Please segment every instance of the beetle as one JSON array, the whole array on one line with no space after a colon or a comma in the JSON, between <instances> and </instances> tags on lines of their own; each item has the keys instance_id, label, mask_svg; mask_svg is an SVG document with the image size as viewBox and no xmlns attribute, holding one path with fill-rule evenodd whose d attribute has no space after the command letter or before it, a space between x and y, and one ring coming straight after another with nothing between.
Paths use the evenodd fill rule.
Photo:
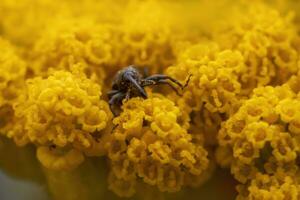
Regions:
<instances>
[{"instance_id":1,"label":"beetle","mask_svg":"<svg viewBox=\"0 0 300 200\"><path fill-rule=\"evenodd\" d=\"M175 92L179 95L178 91L175 86L170 83L172 82L178 86L182 89L186 87L189 81L191 76L190 75L185 85L183 85L175 79L167 75L161 74L156 74L149 76L144 77L135 66L131 65L117 72L116 76L114 78L112 85L112 90L108 92L109 105L112 112L116 117L118 114L116 108L119 109L124 99L127 100L134 97L141 97L145 99L148 97L146 92L144 88L147 86L165 84L172 88Z\"/></svg>"}]
</instances>

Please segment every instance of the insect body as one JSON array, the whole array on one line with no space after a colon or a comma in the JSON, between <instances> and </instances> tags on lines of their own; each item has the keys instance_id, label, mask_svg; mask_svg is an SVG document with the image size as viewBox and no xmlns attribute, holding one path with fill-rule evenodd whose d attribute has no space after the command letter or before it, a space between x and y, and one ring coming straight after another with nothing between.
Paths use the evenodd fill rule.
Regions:
<instances>
[{"instance_id":1,"label":"insect body","mask_svg":"<svg viewBox=\"0 0 300 200\"><path fill-rule=\"evenodd\" d=\"M161 74L157 74L145 77L133 66L128 67L119 71L113 81L112 90L108 94L110 108L114 115L118 115L117 110L115 109L119 109L122 104L123 99L127 100L133 97L137 97L139 96L145 99L147 98L147 94L144 87L154 85L165 84L169 85L178 95L177 89L170 83L172 82L177 85L182 89L185 87L179 82L175 79L166 75Z\"/></svg>"}]
</instances>

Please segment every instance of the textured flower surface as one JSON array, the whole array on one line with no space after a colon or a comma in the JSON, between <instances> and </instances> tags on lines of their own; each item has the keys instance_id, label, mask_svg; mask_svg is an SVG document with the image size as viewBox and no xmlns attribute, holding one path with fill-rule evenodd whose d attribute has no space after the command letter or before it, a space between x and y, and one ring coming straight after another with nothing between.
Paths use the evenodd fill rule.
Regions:
<instances>
[{"instance_id":1,"label":"textured flower surface","mask_svg":"<svg viewBox=\"0 0 300 200\"><path fill-rule=\"evenodd\" d=\"M0 0L0 169L11 176L45 185L53 200L131 199L228 199L275 200L300 199L299 165L300 159L300 1L290 0L219 0L215 1L203 0L37 0ZM135 66L144 78L156 74L164 74L184 85L175 92L171 90L174 82L166 80L144 88L148 98L122 96L123 101L109 101L116 90L113 83L119 71L131 65ZM109 106L112 102L121 108L118 116L113 115ZM3 191L0 187L0 199L15 199Z\"/></svg>"},{"instance_id":2,"label":"textured flower surface","mask_svg":"<svg viewBox=\"0 0 300 200\"><path fill-rule=\"evenodd\" d=\"M293 20L293 15L290 11L288 14L282 14L275 9L259 3L250 6L243 12L238 11L231 22L219 27L220 30L216 32L216 39L222 48L238 50L243 54L244 60L247 67L245 72L241 75L240 80L244 93L249 94L256 86L273 85L280 85L287 81L291 75L296 74L298 70L297 64L299 57L299 36Z\"/></svg>"},{"instance_id":3,"label":"textured flower surface","mask_svg":"<svg viewBox=\"0 0 300 200\"><path fill-rule=\"evenodd\" d=\"M26 64L17 54L17 49L12 46L9 42L4 39L0 37L0 48L1 52L0 59L0 101L0 115L1 119L0 126L0 131L6 135L8 130L12 128L13 124L12 119L14 116L13 104L18 100L23 89L26 75L27 68Z\"/></svg>"},{"instance_id":4,"label":"textured flower surface","mask_svg":"<svg viewBox=\"0 0 300 200\"><path fill-rule=\"evenodd\" d=\"M149 99L145 100L135 98L124 104L122 114L113 120L117 127L116 127L108 144L108 155L111 161L111 169L109 183L112 190L122 196L130 196L134 191L137 178L141 178L145 182L151 185L157 185L160 190L172 192L180 190L183 185L197 184L191 180L201 179L208 167L207 151L203 147L203 142L200 140L193 141L193 135L189 134L184 127L187 119L180 109L171 101L161 96L153 94Z\"/></svg>"},{"instance_id":5,"label":"textured flower surface","mask_svg":"<svg viewBox=\"0 0 300 200\"><path fill-rule=\"evenodd\" d=\"M295 189L295 194L295 199L299 198L297 180L292 181L289 176L294 177L298 174L299 134L299 97L291 88L289 84L275 87L268 86L255 89L251 98L245 101L239 109L231 118L224 122L218 136L220 146L217 152L217 158L222 166L231 166L231 171L235 177L239 182L248 184L249 199L258 199L262 198L271 199L272 192L270 187L269 193L263 194L258 183L265 181L267 185L278 184L282 184L281 181L288 181ZM231 157L229 161L222 159L225 157ZM280 199L287 198L283 191L283 195ZM260 189L258 192L254 190Z\"/></svg>"},{"instance_id":6,"label":"textured flower surface","mask_svg":"<svg viewBox=\"0 0 300 200\"><path fill-rule=\"evenodd\" d=\"M98 99L101 95L101 87L80 74L73 75L72 73L63 71L57 71L45 79L39 77L27 80L27 87L24 91L23 97L14 106L16 123L12 130L8 132L9 137L12 137L18 145L23 145L30 142L38 145L37 155L38 159L46 166L50 168L68 168L83 161L83 153L96 153L95 149L103 133L103 129L108 126L108 122L111 116L108 105L105 101Z\"/></svg>"}]
</instances>

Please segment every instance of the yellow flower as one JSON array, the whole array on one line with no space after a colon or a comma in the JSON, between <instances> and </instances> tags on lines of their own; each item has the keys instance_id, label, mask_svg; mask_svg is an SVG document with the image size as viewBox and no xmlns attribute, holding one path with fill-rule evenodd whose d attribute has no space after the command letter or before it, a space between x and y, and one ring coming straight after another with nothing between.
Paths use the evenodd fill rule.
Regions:
<instances>
[{"instance_id":1,"label":"yellow flower","mask_svg":"<svg viewBox=\"0 0 300 200\"><path fill-rule=\"evenodd\" d=\"M17 53L17 49L7 41L0 36L0 51L2 52L0 56L0 116L1 120L0 125L0 130L2 134L7 135L9 130L11 130L15 123L13 119L14 115L13 104L19 99L22 92L24 88L25 79L27 71L27 66L25 62L19 57Z\"/></svg>"},{"instance_id":2,"label":"yellow flower","mask_svg":"<svg viewBox=\"0 0 300 200\"><path fill-rule=\"evenodd\" d=\"M247 4L246 9L239 9L231 15L231 18L222 25L217 28L219 30L214 32L214 38L222 48L227 49L237 50L243 55L246 66L246 70L244 74L242 74L240 81L244 93L249 94L256 87L270 84L273 85L279 85L285 83L290 77L292 75L297 73L297 65L299 53L298 42L299 38L296 27L293 22L293 16L291 12L287 14L283 15L277 10L259 1L259 3Z\"/></svg>"},{"instance_id":3,"label":"yellow flower","mask_svg":"<svg viewBox=\"0 0 300 200\"><path fill-rule=\"evenodd\" d=\"M272 87L268 86L255 89L252 97L245 101L236 113L230 117L227 121L223 123L218 136L220 149L226 149L230 154L231 159L227 166L230 165L231 171L237 180L243 183L250 181L255 176L260 173L268 176L276 173L279 177L279 174L294 176L299 171L296 162L298 159L299 145L298 132L293 127L292 123L298 121L298 111L291 108L290 105L297 106L299 103L299 99L296 94L292 91L288 84L276 87ZM220 159L218 159L221 165L224 162ZM217 155L222 156L221 151ZM257 198L268 198L266 197L254 197Z\"/></svg>"},{"instance_id":4,"label":"yellow flower","mask_svg":"<svg viewBox=\"0 0 300 200\"><path fill-rule=\"evenodd\" d=\"M299 189L300 119L300 67L299 2L290 0L257 0L249 1L241 0L233 2L226 0L211 1L127 0L79 0L0 0L0 132L19 146L30 144L36 151L36 157L44 167L49 187L55 198L71 198L75 194L87 198L102 194L103 190L95 195L92 190L103 183L104 178L82 181L79 176L92 174L83 170L90 168L106 171L88 157L101 156L108 161L108 188L121 197L129 197L149 194L148 198L154 198L156 189L162 199L165 192L178 192L189 186L198 187L210 178L218 166L226 168L239 183L237 199L300 199L298 193ZM144 72L145 77L152 74L166 74L186 85L176 94L160 84L152 90L146 87L148 98L144 99L137 97L123 100L120 115L113 117L108 104L109 99L103 95L110 91L114 75L120 70L130 65L134 65ZM66 194L61 194L64 185L68 185ZM61 175L62 183L55 182ZM79 189L74 193L68 193L74 188ZM83 161L85 165L75 170Z\"/></svg>"},{"instance_id":5,"label":"yellow flower","mask_svg":"<svg viewBox=\"0 0 300 200\"><path fill-rule=\"evenodd\" d=\"M296 182L295 178L288 176L283 177L285 178L280 178L276 176L277 175L272 176L261 174L257 174L255 178L248 184L247 188L248 192L245 192L241 193L243 189L243 186L239 185L238 188L240 195L236 198L239 199L283 199L298 199L300 194L299 195L299 190L300 188L297 181Z\"/></svg>"},{"instance_id":6,"label":"yellow flower","mask_svg":"<svg viewBox=\"0 0 300 200\"><path fill-rule=\"evenodd\" d=\"M87 20L65 20L50 25L41 38L36 42L32 52L28 56L31 63L32 63L31 68L35 75L44 76L51 74L53 70L74 70L74 65L79 65L78 69L86 74L90 78L100 83L101 84L106 76L104 65L112 64L113 58L112 46L107 43L113 40L111 34L112 30L109 26L99 25Z\"/></svg>"},{"instance_id":7,"label":"yellow flower","mask_svg":"<svg viewBox=\"0 0 300 200\"><path fill-rule=\"evenodd\" d=\"M203 176L208 167L207 153L200 142L192 141L192 136L181 125L183 119L181 119L183 112L170 100L160 95L150 94L149 98L145 100L138 98L133 98L124 103L121 115L115 118L116 127L113 132L110 140L107 144L108 156L111 160L110 164L112 170L117 170L112 173L121 180L133 181L132 184L140 177L146 183L157 186L162 191L175 192L190 182L183 182L185 177L189 177L192 175L200 177ZM130 167L131 171L134 175L129 179L119 174L123 174L127 169L128 165L123 165L127 162L130 163ZM127 161L122 164L119 164L122 160ZM187 170L182 170L184 168Z\"/></svg>"},{"instance_id":8,"label":"yellow flower","mask_svg":"<svg viewBox=\"0 0 300 200\"><path fill-rule=\"evenodd\" d=\"M39 146L46 146L53 145L58 149L68 146L71 148L70 152L77 151L81 154L86 151L90 151L98 141L101 135L105 133L103 131L107 126L108 122L111 118L111 114L106 102L98 99L101 94L101 90L100 86L94 83L81 74L73 74L69 72L62 71L58 71L44 79L38 77L27 81L27 89L24 91L23 98L15 105L16 121L20 123L22 127L17 127L9 131L9 137L18 138L20 134L27 138L27 142L35 143ZM47 155L52 159L51 154L41 150L39 159L48 167L57 169L60 167L64 168L63 164L65 161L57 160L58 164L54 166L48 166ZM76 161L75 164L81 163ZM74 155L69 158L72 159Z\"/></svg>"},{"instance_id":9,"label":"yellow flower","mask_svg":"<svg viewBox=\"0 0 300 200\"><path fill-rule=\"evenodd\" d=\"M0 93L1 91L0 100L0 106L2 106L6 104L10 104L11 105L19 96L22 91L22 89L25 79L27 67L25 62L17 55L17 51L9 42L4 39L0 37L0 44L1 52L2 52L0 56Z\"/></svg>"},{"instance_id":10,"label":"yellow flower","mask_svg":"<svg viewBox=\"0 0 300 200\"><path fill-rule=\"evenodd\" d=\"M187 48L179 57L178 64L167 69L167 73L179 80L183 82L186 81L187 77L191 75L191 79L182 97L179 101L184 102L186 106L198 111L204 106L208 110L211 112L230 113L233 105L239 102L237 98L240 92L241 86L238 79L240 74L245 70L245 67L242 55L237 51L226 50L221 51L216 44L198 44Z\"/></svg>"}]
</instances>

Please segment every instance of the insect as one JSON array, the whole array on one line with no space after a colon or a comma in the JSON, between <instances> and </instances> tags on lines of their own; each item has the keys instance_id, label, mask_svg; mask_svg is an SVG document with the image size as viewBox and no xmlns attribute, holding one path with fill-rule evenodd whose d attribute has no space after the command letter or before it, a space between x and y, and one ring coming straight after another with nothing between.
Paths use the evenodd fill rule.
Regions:
<instances>
[{"instance_id":1,"label":"insect","mask_svg":"<svg viewBox=\"0 0 300 200\"><path fill-rule=\"evenodd\" d=\"M169 76L162 74L157 74L145 77L138 70L138 69L131 65L122 70L117 73L114 79L112 86L112 89L109 93L108 91L109 105L112 112L116 117L119 114L117 108L119 111L122 104L123 99L127 100L134 97L141 97L145 99L147 98L147 94L144 87L148 86L155 85L165 84L172 88L178 95L179 93L175 86L170 83L172 82L178 86L182 89L187 86L191 75L185 85L183 85L175 79Z\"/></svg>"}]
</instances>

